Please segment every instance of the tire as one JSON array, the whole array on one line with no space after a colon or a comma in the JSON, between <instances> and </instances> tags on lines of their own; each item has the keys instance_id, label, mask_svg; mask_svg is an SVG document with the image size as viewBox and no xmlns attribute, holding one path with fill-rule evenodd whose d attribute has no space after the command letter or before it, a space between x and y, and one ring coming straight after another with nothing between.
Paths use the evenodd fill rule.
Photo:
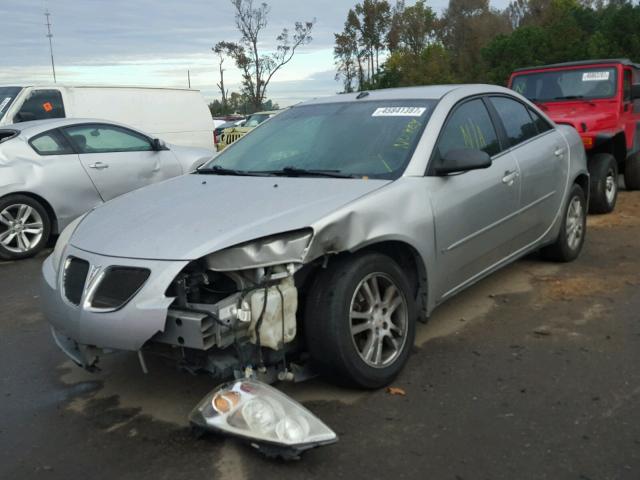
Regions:
<instances>
[{"instance_id":1,"label":"tire","mask_svg":"<svg viewBox=\"0 0 640 480\"><path fill-rule=\"evenodd\" d=\"M579 255L583 246L586 234L586 198L583 190L579 185L574 184L571 189L569 199L566 205L559 234L554 243L542 249L542 253L544 257L550 260L560 262L569 262L575 260ZM577 204L579 204L579 213L578 210ZM572 233L578 236L572 236Z\"/></svg>"},{"instance_id":2,"label":"tire","mask_svg":"<svg viewBox=\"0 0 640 480\"><path fill-rule=\"evenodd\" d=\"M33 198L23 195L9 195L0 199L0 258L6 260L17 260L34 256L47 245L51 232L51 221L47 212L43 206Z\"/></svg>"},{"instance_id":3,"label":"tire","mask_svg":"<svg viewBox=\"0 0 640 480\"><path fill-rule=\"evenodd\" d=\"M310 354L312 365L317 372L341 384L369 389L379 388L389 384L397 375L406 363L414 342L417 311L411 286L400 267L388 256L371 252L337 259L317 275L309 293L305 310L304 328L307 348ZM385 300L385 294L393 293L392 284L396 289L396 293ZM378 285L379 296L375 295L374 282ZM358 333L352 334L352 324ZM387 308L397 303L396 308ZM358 314L352 318L351 312ZM372 294L368 295L367 287Z\"/></svg>"},{"instance_id":4,"label":"tire","mask_svg":"<svg viewBox=\"0 0 640 480\"><path fill-rule=\"evenodd\" d=\"M589 213L609 213L614 210L617 199L618 189L618 168L616 159L610 154L604 153L596 154L589 158L588 164L591 177L590 188L590 196Z\"/></svg>"},{"instance_id":5,"label":"tire","mask_svg":"<svg viewBox=\"0 0 640 480\"><path fill-rule=\"evenodd\" d=\"M625 165L624 178L625 182L625 186L627 190L640 190L640 154L637 153L627 158Z\"/></svg>"}]
</instances>

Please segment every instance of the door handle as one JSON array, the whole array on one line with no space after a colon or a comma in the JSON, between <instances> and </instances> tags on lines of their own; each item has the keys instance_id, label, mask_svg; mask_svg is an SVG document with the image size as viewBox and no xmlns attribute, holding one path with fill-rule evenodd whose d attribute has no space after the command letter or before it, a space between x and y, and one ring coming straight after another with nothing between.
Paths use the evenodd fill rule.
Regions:
<instances>
[{"instance_id":1,"label":"door handle","mask_svg":"<svg viewBox=\"0 0 640 480\"><path fill-rule=\"evenodd\" d=\"M509 186L513 185L514 181L519 177L519 172L517 171L506 171L502 180L502 184L503 183Z\"/></svg>"},{"instance_id":2,"label":"door handle","mask_svg":"<svg viewBox=\"0 0 640 480\"><path fill-rule=\"evenodd\" d=\"M554 155L557 157L562 157L564 154L564 149L560 147L559 147L554 151Z\"/></svg>"},{"instance_id":3,"label":"door handle","mask_svg":"<svg viewBox=\"0 0 640 480\"><path fill-rule=\"evenodd\" d=\"M110 167L109 166L109 165L102 162L98 162L88 165L88 167L93 169L102 170Z\"/></svg>"}]
</instances>

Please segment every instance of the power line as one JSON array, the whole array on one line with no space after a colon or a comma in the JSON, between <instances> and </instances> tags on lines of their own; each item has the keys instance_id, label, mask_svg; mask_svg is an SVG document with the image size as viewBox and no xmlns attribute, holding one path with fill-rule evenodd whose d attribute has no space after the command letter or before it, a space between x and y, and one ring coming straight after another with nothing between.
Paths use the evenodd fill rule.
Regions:
<instances>
[{"instance_id":1,"label":"power line","mask_svg":"<svg viewBox=\"0 0 640 480\"><path fill-rule=\"evenodd\" d=\"M51 60L52 71L53 75L54 83L57 83L56 76L54 58L52 43L53 34L51 32L50 14L47 8L45 12L47 31L47 37L49 41Z\"/></svg>"}]
</instances>

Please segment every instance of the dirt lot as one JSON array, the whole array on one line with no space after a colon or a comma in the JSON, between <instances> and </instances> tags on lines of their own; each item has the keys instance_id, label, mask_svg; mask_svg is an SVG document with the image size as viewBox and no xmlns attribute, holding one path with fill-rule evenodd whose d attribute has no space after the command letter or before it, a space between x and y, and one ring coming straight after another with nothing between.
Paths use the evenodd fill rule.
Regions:
<instances>
[{"instance_id":1,"label":"dirt lot","mask_svg":"<svg viewBox=\"0 0 640 480\"><path fill-rule=\"evenodd\" d=\"M396 384L406 395L341 390L317 380L303 385L283 385L284 390L302 401L340 434L340 443L307 453L300 462L285 463L266 460L235 440L213 437L198 440L190 437L185 418L191 407L213 386L206 378L189 376L159 362L150 362L148 376L140 372L135 355L117 355L104 362L102 373L91 375L71 365L54 345L37 305L40 258L25 262L0 264L0 289L3 309L0 313L0 473L2 479L44 478L49 479L89 478L154 479L197 478L423 478L460 480L479 479L640 479L640 263L640 193L622 192L616 214L590 218L587 243L581 259L570 265L548 264L536 258L526 259L485 280L440 308L428 324L419 326L414 355Z\"/></svg>"}]
</instances>

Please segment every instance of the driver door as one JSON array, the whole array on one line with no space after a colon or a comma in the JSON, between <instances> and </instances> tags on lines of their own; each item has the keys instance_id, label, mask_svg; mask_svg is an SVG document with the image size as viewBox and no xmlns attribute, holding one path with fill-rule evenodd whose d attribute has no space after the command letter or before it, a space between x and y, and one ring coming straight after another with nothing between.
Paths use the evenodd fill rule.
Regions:
<instances>
[{"instance_id":1,"label":"driver door","mask_svg":"<svg viewBox=\"0 0 640 480\"><path fill-rule=\"evenodd\" d=\"M514 241L518 233L516 214L519 205L520 185L520 172L516 159L508 152L502 152L497 133L487 109L482 99L476 98L458 105L450 115L440 134L432 162L441 160L448 150L464 148L480 149L492 156L492 164L489 168L438 177L431 185L431 201L434 214L437 270L443 281L439 286L438 298L448 297L478 276L514 252Z\"/></svg>"}]
</instances>

